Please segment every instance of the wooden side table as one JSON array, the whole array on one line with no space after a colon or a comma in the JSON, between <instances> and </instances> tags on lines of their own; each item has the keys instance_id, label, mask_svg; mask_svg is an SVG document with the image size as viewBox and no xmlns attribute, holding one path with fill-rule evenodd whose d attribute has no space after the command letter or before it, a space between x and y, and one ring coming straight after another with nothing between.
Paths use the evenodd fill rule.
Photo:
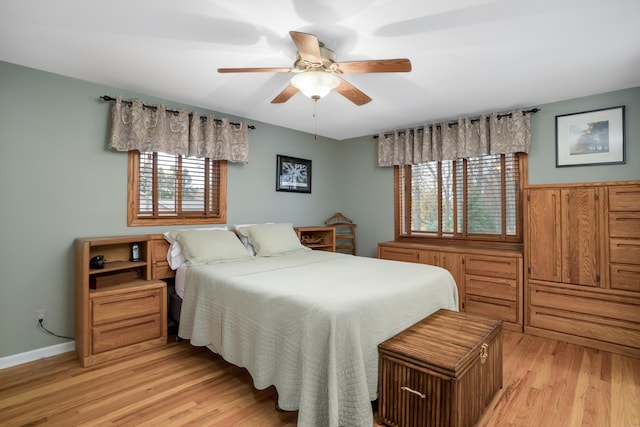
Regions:
<instances>
[{"instance_id":1,"label":"wooden side table","mask_svg":"<svg viewBox=\"0 0 640 427\"><path fill-rule=\"evenodd\" d=\"M332 227L315 227L296 227L295 230L302 244L314 250L322 250L331 252L335 252L336 248L336 238L335 229Z\"/></svg>"}]
</instances>

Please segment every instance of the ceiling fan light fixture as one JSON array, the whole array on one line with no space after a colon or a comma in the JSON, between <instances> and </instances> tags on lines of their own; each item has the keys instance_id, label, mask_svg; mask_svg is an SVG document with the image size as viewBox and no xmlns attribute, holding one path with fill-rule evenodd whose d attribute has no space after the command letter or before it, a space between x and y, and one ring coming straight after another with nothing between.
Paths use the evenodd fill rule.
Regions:
<instances>
[{"instance_id":1,"label":"ceiling fan light fixture","mask_svg":"<svg viewBox=\"0 0 640 427\"><path fill-rule=\"evenodd\" d=\"M307 71L296 75L291 80L291 84L302 92L306 96L312 99L318 99L322 98L328 94L340 84L340 78L333 73L322 71Z\"/></svg>"}]
</instances>

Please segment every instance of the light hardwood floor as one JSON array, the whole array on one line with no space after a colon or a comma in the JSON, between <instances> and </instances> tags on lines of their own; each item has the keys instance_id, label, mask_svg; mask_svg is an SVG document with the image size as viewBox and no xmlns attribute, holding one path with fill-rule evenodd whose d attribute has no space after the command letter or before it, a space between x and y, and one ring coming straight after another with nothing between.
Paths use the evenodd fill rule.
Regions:
<instances>
[{"instance_id":1,"label":"light hardwood floor","mask_svg":"<svg viewBox=\"0 0 640 427\"><path fill-rule=\"evenodd\" d=\"M255 389L246 371L230 365L214 353L182 343L171 343L164 348L101 367L81 368L73 353L0 370L0 426L49 425L71 426L94 425L143 426L149 425L244 426L296 426L296 414L275 411L275 392L272 388L260 391ZM504 385L479 421L478 426L563 426L625 427L640 426L640 360L513 332L504 331Z\"/></svg>"}]
</instances>

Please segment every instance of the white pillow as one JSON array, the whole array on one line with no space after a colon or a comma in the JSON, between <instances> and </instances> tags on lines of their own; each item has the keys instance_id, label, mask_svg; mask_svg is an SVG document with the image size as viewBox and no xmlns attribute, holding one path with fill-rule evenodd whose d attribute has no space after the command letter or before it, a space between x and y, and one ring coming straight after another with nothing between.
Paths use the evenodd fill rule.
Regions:
<instances>
[{"instance_id":1,"label":"white pillow","mask_svg":"<svg viewBox=\"0 0 640 427\"><path fill-rule=\"evenodd\" d=\"M275 224L260 224L241 228L237 230L239 234L247 237L248 241L255 249L257 256L273 256L311 250L302 245L292 225L288 223L277 223Z\"/></svg>"},{"instance_id":2,"label":"white pillow","mask_svg":"<svg viewBox=\"0 0 640 427\"><path fill-rule=\"evenodd\" d=\"M235 233L227 230L208 230L204 231L196 230L181 231L171 232L171 237L180 243L185 258L190 265L210 264L222 262L245 260L253 258L248 252L237 237Z\"/></svg>"},{"instance_id":3,"label":"white pillow","mask_svg":"<svg viewBox=\"0 0 640 427\"><path fill-rule=\"evenodd\" d=\"M170 245L169 249L167 253L167 260L172 270L175 270L179 267L186 262L180 243L174 239L171 235L172 231L168 231L163 234L164 238ZM176 230L179 231L195 231L218 230L222 230L227 231L228 229L226 226L224 227L196 228L192 229L188 229Z\"/></svg>"},{"instance_id":4,"label":"white pillow","mask_svg":"<svg viewBox=\"0 0 640 427\"><path fill-rule=\"evenodd\" d=\"M239 229L241 228L254 226L259 224L241 224L239 225L234 225L234 227L241 241L251 255L255 256L256 255L256 251L252 244L248 241L248 237L240 232ZM267 223L270 224L274 224L272 223Z\"/></svg>"}]
</instances>

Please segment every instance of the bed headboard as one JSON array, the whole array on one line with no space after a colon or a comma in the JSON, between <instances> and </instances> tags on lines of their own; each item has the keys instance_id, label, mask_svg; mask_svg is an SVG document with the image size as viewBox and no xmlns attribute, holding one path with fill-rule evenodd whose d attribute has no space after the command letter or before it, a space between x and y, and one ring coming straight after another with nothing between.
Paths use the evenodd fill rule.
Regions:
<instances>
[{"instance_id":1,"label":"bed headboard","mask_svg":"<svg viewBox=\"0 0 640 427\"><path fill-rule=\"evenodd\" d=\"M164 238L163 234L155 234L153 235L149 235L151 247L152 277L154 279L162 279L175 277L175 271L171 270L167 260L167 253L169 249L169 243Z\"/></svg>"}]
</instances>

